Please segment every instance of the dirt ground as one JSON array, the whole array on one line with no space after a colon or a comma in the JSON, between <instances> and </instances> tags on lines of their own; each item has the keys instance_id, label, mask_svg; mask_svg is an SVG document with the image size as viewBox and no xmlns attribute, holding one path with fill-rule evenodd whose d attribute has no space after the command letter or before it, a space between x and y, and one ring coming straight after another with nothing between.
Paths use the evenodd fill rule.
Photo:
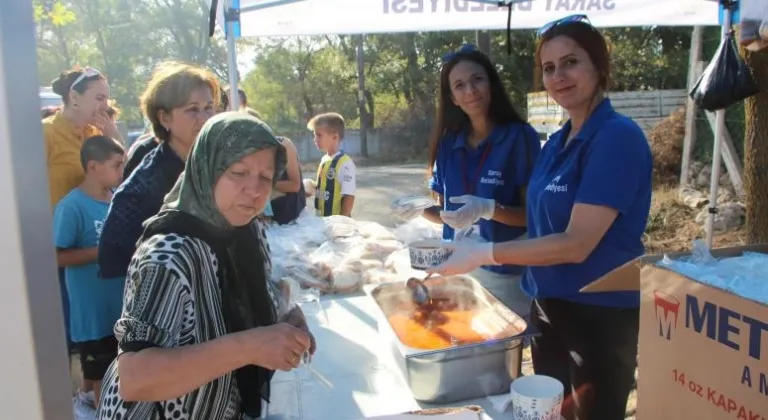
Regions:
<instances>
[{"instance_id":1,"label":"dirt ground","mask_svg":"<svg viewBox=\"0 0 768 420\"><path fill-rule=\"evenodd\" d=\"M661 186L654 191L649 219L644 240L647 253L654 254L689 250L694 240L705 238L705 232L694 220L696 211L682 203L677 197L677 191L675 187L667 186ZM714 247L746 245L746 233L743 228L739 230L715 235L714 240Z\"/></svg>"}]
</instances>

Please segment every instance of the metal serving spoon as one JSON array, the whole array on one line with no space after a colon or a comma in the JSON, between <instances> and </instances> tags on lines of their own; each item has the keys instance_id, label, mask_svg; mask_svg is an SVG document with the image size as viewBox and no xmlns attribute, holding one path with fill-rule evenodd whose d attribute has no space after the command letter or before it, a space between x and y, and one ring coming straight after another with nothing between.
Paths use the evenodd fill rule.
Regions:
<instances>
[{"instance_id":1,"label":"metal serving spoon","mask_svg":"<svg viewBox=\"0 0 768 420\"><path fill-rule=\"evenodd\" d=\"M431 299L429 291L424 282L431 277L435 273L431 273L426 276L423 281L416 278L409 278L406 283L406 287L411 291L411 297L412 301L418 305L423 305L429 302Z\"/></svg>"}]
</instances>

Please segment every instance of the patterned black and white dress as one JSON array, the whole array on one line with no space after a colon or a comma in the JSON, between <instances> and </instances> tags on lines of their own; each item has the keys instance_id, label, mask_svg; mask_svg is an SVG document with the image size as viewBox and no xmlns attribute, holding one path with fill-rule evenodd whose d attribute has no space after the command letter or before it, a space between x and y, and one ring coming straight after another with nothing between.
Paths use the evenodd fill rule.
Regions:
<instances>
[{"instance_id":1,"label":"patterned black and white dress","mask_svg":"<svg viewBox=\"0 0 768 420\"><path fill-rule=\"evenodd\" d=\"M136 251L128 270L122 315L114 329L121 351L136 351L150 347L172 348L206 342L226 334L217 272L218 260L212 249L200 239L176 235L155 235L144 242ZM160 402L125 402L119 396L118 358L110 366L103 380L99 420L227 420L239 418L240 399L233 371L179 398ZM269 250L262 225L254 224L254 232L261 238L268 274L271 270ZM272 303L277 305L276 293L271 283L268 289Z\"/></svg>"}]
</instances>

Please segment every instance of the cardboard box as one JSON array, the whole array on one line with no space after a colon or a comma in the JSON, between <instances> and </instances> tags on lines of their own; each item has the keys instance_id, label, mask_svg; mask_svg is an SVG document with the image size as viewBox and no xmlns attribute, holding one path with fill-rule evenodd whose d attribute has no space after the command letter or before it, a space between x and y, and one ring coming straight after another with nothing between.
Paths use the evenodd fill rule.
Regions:
<instances>
[{"instance_id":1,"label":"cardboard box","mask_svg":"<svg viewBox=\"0 0 768 420\"><path fill-rule=\"evenodd\" d=\"M678 420L683 419L710 420L727 419L768 420L768 305L750 300L710 286L656 265L661 256L648 256L623 266L582 289L583 292L641 290L638 395L637 420ZM768 253L768 245L716 249L711 253L717 258L739 256L745 251Z\"/></svg>"}]
</instances>

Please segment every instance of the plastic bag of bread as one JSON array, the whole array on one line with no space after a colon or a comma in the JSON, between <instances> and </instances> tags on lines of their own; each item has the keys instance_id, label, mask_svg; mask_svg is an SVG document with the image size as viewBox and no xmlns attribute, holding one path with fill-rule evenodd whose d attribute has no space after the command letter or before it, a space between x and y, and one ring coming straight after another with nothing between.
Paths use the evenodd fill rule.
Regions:
<instances>
[{"instance_id":1,"label":"plastic bag of bread","mask_svg":"<svg viewBox=\"0 0 768 420\"><path fill-rule=\"evenodd\" d=\"M372 252L385 253L388 255L396 251L400 250L404 248L404 244L399 241L392 239L394 240L370 240L365 243L365 247L366 251Z\"/></svg>"},{"instance_id":2,"label":"plastic bag of bread","mask_svg":"<svg viewBox=\"0 0 768 420\"><path fill-rule=\"evenodd\" d=\"M312 264L299 264L285 267L282 279L290 279L296 282L304 289L317 289L325 293L329 292L331 288L331 267L314 263Z\"/></svg>"},{"instance_id":3,"label":"plastic bag of bread","mask_svg":"<svg viewBox=\"0 0 768 420\"><path fill-rule=\"evenodd\" d=\"M334 293L341 294L348 294L356 292L360 290L363 284L363 273L355 268L347 266L340 266L333 269L331 277L332 277L331 289Z\"/></svg>"},{"instance_id":4,"label":"plastic bag of bread","mask_svg":"<svg viewBox=\"0 0 768 420\"><path fill-rule=\"evenodd\" d=\"M384 283L397 282L402 281L403 277L395 273L380 268L378 269L372 269L365 272L363 276L363 280L364 284L379 284Z\"/></svg>"},{"instance_id":5,"label":"plastic bag of bread","mask_svg":"<svg viewBox=\"0 0 768 420\"><path fill-rule=\"evenodd\" d=\"M308 178L304 178L303 181L303 185L305 190L305 194L307 197L314 196L317 188L315 180Z\"/></svg>"},{"instance_id":6,"label":"plastic bag of bread","mask_svg":"<svg viewBox=\"0 0 768 420\"><path fill-rule=\"evenodd\" d=\"M403 249L404 245L396 240L365 240L365 241L354 247L347 253L348 257L353 257L361 259L366 259L385 260L391 253Z\"/></svg>"},{"instance_id":7,"label":"plastic bag of bread","mask_svg":"<svg viewBox=\"0 0 768 420\"><path fill-rule=\"evenodd\" d=\"M381 240L395 240L396 238L393 232L389 229L385 227L378 223L369 221L357 221L357 225L359 233L366 239Z\"/></svg>"},{"instance_id":8,"label":"plastic bag of bread","mask_svg":"<svg viewBox=\"0 0 768 420\"><path fill-rule=\"evenodd\" d=\"M343 261L342 267L358 273L364 273L369 270L376 269L383 269L383 262L379 260L373 259L351 259Z\"/></svg>"},{"instance_id":9,"label":"plastic bag of bread","mask_svg":"<svg viewBox=\"0 0 768 420\"><path fill-rule=\"evenodd\" d=\"M354 219L344 216L338 215L334 215L323 218L326 228L326 236L331 240L339 238L346 238L360 235L356 222Z\"/></svg>"},{"instance_id":10,"label":"plastic bag of bread","mask_svg":"<svg viewBox=\"0 0 768 420\"><path fill-rule=\"evenodd\" d=\"M332 271L332 267L326 263L322 261L317 261L310 264L307 268L307 272L314 278L321 281L326 283L330 283L330 278Z\"/></svg>"},{"instance_id":11,"label":"plastic bag of bread","mask_svg":"<svg viewBox=\"0 0 768 420\"><path fill-rule=\"evenodd\" d=\"M308 258L311 263L322 263L331 267L335 266L341 263L348 254L350 249L354 246L354 243L344 240L339 240L337 241L326 241L316 249L310 252Z\"/></svg>"},{"instance_id":12,"label":"plastic bag of bread","mask_svg":"<svg viewBox=\"0 0 768 420\"><path fill-rule=\"evenodd\" d=\"M405 271L405 267L410 268L410 257L409 250L406 248L399 250L392 253L386 258L384 264L384 268L391 272L396 273Z\"/></svg>"}]
</instances>

